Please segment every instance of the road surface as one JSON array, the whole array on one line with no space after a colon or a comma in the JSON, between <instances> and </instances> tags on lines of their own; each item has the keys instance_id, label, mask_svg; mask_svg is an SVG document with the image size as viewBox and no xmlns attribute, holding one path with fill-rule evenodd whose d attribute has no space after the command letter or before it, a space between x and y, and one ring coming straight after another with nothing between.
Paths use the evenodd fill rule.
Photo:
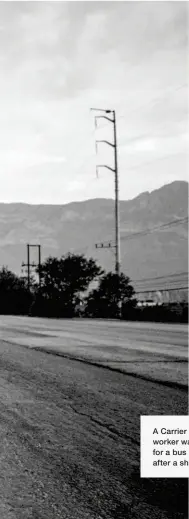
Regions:
<instances>
[{"instance_id":1,"label":"road surface","mask_svg":"<svg viewBox=\"0 0 189 519\"><path fill-rule=\"evenodd\" d=\"M0 432L1 436L0 457L0 519L88 519L187 519L187 481L183 479L140 479L140 414L187 414L187 327L183 325L172 325L108 321L70 320L53 320L0 316Z\"/></svg>"}]
</instances>

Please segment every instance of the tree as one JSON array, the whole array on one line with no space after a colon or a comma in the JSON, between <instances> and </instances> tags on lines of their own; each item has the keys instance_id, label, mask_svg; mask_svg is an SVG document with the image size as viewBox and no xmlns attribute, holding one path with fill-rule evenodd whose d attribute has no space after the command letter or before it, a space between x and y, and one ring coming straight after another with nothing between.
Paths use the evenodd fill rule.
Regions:
<instances>
[{"instance_id":1,"label":"tree","mask_svg":"<svg viewBox=\"0 0 189 519\"><path fill-rule=\"evenodd\" d=\"M32 313L57 317L66 316L73 316L75 308L80 299L80 293L85 291L88 287L91 281L103 273L102 269L100 268L92 258L88 259L83 256L85 255L77 255L69 253L67 255L63 256L59 259L55 257L50 257L42 264L40 269L41 279L41 286L38 291L35 303L32 309Z\"/></svg>"},{"instance_id":2,"label":"tree","mask_svg":"<svg viewBox=\"0 0 189 519\"><path fill-rule=\"evenodd\" d=\"M136 300L134 298L134 290L130 283L130 279L122 273L120 275L110 272L102 277L100 281L98 289L92 291L86 299L86 315L96 317L104 317L115 318L119 317L122 310L124 308L128 310L136 304Z\"/></svg>"},{"instance_id":3,"label":"tree","mask_svg":"<svg viewBox=\"0 0 189 519\"><path fill-rule=\"evenodd\" d=\"M25 279L17 276L7 268L3 267L0 271L0 314L17 314L15 315L23 314L27 314L32 301L32 294L28 291L27 284Z\"/></svg>"}]
</instances>

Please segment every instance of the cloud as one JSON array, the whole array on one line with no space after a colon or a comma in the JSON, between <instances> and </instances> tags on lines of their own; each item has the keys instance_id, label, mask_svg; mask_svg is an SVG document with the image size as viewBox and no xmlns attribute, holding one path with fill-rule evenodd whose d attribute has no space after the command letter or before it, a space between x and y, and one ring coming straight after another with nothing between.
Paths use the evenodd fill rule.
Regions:
<instances>
[{"instance_id":1,"label":"cloud","mask_svg":"<svg viewBox=\"0 0 189 519\"><path fill-rule=\"evenodd\" d=\"M62 156L45 155L34 153L25 152L17 150L10 150L8 151L0 151L0 161L4 166L4 168L10 167L14 167L16 164L16 168L20 170L24 168L24 169L30 167L43 165L48 164L61 164L66 162L66 158Z\"/></svg>"},{"instance_id":2,"label":"cloud","mask_svg":"<svg viewBox=\"0 0 189 519\"><path fill-rule=\"evenodd\" d=\"M169 159L169 164L161 162L161 181L174 178L176 164L178 179L186 176L184 159L186 152L185 135L187 131L188 96L187 91L187 4L183 2L0 2L0 109L1 113L0 130L0 154L1 196L10 199L36 200L35 191L45 182L44 190L40 188L39 197L53 202L96 196L113 196L113 177L103 171L98 184L95 179L95 162L102 159L111 164L113 159L111 150L101 146L97 159L94 153L94 142L95 138L93 116L89 111L90 106L108 107L116 109L119 152L120 175L122 188L121 196L128 197L130 192L141 192L148 181L149 187L154 185L154 178L148 174L145 165L135 172L132 168L150 160L156 160L166 153L180 156L180 167L174 157ZM112 139L112 130L103 120L96 134L97 138ZM125 170L132 169L132 187ZM158 175L158 160L154 165L154 170Z\"/></svg>"},{"instance_id":3,"label":"cloud","mask_svg":"<svg viewBox=\"0 0 189 519\"><path fill-rule=\"evenodd\" d=\"M165 136L166 137L150 137L150 136L142 138L143 137L134 138L124 145L125 151L127 153L134 154L138 153L140 154L153 152L158 153L172 153L170 152L179 153L187 153L188 136L187 132L182 134Z\"/></svg>"}]
</instances>

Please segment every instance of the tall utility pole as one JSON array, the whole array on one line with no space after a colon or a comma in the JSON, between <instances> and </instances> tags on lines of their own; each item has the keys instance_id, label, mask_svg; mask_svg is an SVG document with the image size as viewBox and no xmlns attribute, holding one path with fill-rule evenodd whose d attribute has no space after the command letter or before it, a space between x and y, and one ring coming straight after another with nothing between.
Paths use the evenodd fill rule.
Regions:
<instances>
[{"instance_id":1,"label":"tall utility pole","mask_svg":"<svg viewBox=\"0 0 189 519\"><path fill-rule=\"evenodd\" d=\"M31 267L30 262L30 246L31 245L27 244L27 271L28 287L28 291L30 288L30 265ZM24 264L23 265L24 267Z\"/></svg>"},{"instance_id":2,"label":"tall utility pole","mask_svg":"<svg viewBox=\"0 0 189 519\"><path fill-rule=\"evenodd\" d=\"M107 120L113 124L113 134L114 136L113 143L106 140L96 140L96 150L98 143L104 143L110 146L114 149L114 169L107 165L97 165L96 167L98 173L98 169L104 167L114 172L115 178L115 271L119 276L120 272L120 264L121 260L120 255L120 236L119 213L119 187L118 170L117 147L116 117L115 110L108 110L93 108L90 109L97 112L103 112L104 115L95 115L95 126L97 126L97 119L102 118ZM104 248L108 248L112 245L105 246L104 244ZM106 116L110 113L110 117ZM96 246L97 248L101 248L97 245Z\"/></svg>"},{"instance_id":3,"label":"tall utility pole","mask_svg":"<svg viewBox=\"0 0 189 519\"><path fill-rule=\"evenodd\" d=\"M27 271L28 290L30 289L31 271L32 268L34 268L38 267L39 282L39 286L41 286L41 245L39 244L27 244L27 261L26 263L22 262L22 267L26 267ZM30 249L33 248L38 248L38 263L32 262L31 264L30 259Z\"/></svg>"}]
</instances>

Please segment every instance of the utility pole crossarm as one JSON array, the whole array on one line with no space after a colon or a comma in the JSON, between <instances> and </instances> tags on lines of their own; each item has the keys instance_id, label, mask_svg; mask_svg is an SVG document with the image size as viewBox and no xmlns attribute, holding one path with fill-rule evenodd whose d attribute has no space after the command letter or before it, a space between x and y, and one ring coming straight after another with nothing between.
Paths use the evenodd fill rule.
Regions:
<instances>
[{"instance_id":1,"label":"utility pole crossarm","mask_svg":"<svg viewBox=\"0 0 189 519\"><path fill-rule=\"evenodd\" d=\"M114 120L104 115L99 115L101 116L95 116L95 121L98 119L104 119L108 120L108 121L113 123L114 121Z\"/></svg>"},{"instance_id":2,"label":"utility pole crossarm","mask_svg":"<svg viewBox=\"0 0 189 519\"><path fill-rule=\"evenodd\" d=\"M115 170L109 166L107 165L97 165L96 167L97 169L102 168L106 168L115 173Z\"/></svg>"},{"instance_id":3,"label":"utility pole crossarm","mask_svg":"<svg viewBox=\"0 0 189 519\"><path fill-rule=\"evenodd\" d=\"M102 248L115 248L116 246L117 245L113 245L110 241L109 243L99 243L95 244L95 248L99 249Z\"/></svg>"},{"instance_id":4,"label":"utility pole crossarm","mask_svg":"<svg viewBox=\"0 0 189 519\"><path fill-rule=\"evenodd\" d=\"M90 108L91 112L92 111L98 112L97 111L105 113L112 113L112 110L108 109L94 108Z\"/></svg>"},{"instance_id":5,"label":"utility pole crossarm","mask_svg":"<svg viewBox=\"0 0 189 519\"><path fill-rule=\"evenodd\" d=\"M115 144L110 142L111 141L103 140L96 140L96 143L105 143L110 146L114 148L115 148Z\"/></svg>"}]
</instances>

